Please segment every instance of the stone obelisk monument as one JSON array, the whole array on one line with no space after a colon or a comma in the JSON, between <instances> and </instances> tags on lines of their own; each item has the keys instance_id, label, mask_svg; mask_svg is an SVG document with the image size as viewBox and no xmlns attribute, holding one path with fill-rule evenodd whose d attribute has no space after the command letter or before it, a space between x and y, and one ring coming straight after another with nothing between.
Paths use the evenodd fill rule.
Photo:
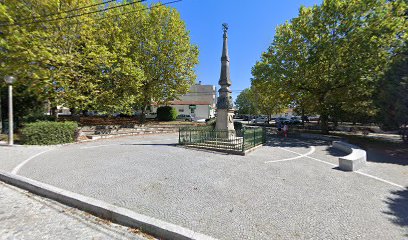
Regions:
<instances>
[{"instance_id":1,"label":"stone obelisk monument","mask_svg":"<svg viewBox=\"0 0 408 240\"><path fill-rule=\"evenodd\" d=\"M227 33L228 29L228 25L224 22L223 27L224 34L223 35L223 47L221 61L221 70L219 83L220 87L219 92L219 96L217 100L217 109L216 130L229 130L230 132L228 135L230 136L235 134L233 119L234 112L233 107L230 86L231 86L230 73L229 59L228 50L228 37Z\"/></svg>"}]
</instances>

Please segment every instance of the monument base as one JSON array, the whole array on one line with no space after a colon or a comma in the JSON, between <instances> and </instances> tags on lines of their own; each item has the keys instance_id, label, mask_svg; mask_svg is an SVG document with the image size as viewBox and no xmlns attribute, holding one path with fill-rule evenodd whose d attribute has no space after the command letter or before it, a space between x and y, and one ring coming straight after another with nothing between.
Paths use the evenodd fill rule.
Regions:
<instances>
[{"instance_id":1,"label":"monument base","mask_svg":"<svg viewBox=\"0 0 408 240\"><path fill-rule=\"evenodd\" d=\"M216 126L215 129L217 130L228 131L228 137L235 137L235 132L233 118L234 114L234 110L230 109L218 109L217 112Z\"/></svg>"}]
</instances>

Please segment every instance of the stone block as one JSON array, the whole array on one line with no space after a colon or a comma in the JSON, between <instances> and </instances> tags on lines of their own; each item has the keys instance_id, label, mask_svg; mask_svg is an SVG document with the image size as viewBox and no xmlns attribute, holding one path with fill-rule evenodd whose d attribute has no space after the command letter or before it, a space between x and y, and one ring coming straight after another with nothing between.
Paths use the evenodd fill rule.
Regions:
<instances>
[{"instance_id":1,"label":"stone block","mask_svg":"<svg viewBox=\"0 0 408 240\"><path fill-rule=\"evenodd\" d=\"M356 171L360 169L366 165L366 161L367 157L366 151L363 150L353 145L339 141L334 141L333 143L333 147L342 151L348 153L348 155L343 157L339 157L339 167L341 170L348 171Z\"/></svg>"}]
</instances>

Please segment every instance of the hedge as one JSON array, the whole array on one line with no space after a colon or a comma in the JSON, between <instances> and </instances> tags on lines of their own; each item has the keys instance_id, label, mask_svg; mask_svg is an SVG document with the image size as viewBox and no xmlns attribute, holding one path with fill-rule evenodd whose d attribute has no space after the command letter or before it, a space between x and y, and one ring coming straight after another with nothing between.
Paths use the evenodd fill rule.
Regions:
<instances>
[{"instance_id":1,"label":"hedge","mask_svg":"<svg viewBox=\"0 0 408 240\"><path fill-rule=\"evenodd\" d=\"M212 118L214 119L210 119L205 123L209 126L213 126L212 127L214 130L216 126L216 118Z\"/></svg>"},{"instance_id":2,"label":"hedge","mask_svg":"<svg viewBox=\"0 0 408 240\"><path fill-rule=\"evenodd\" d=\"M234 129L239 131L243 129L243 124L240 122L238 122L234 121Z\"/></svg>"},{"instance_id":3,"label":"hedge","mask_svg":"<svg viewBox=\"0 0 408 240\"><path fill-rule=\"evenodd\" d=\"M58 122L42 121L37 122L25 124L21 131L22 141L24 144L31 145L48 145L75 142L75 133L78 126L76 122Z\"/></svg>"},{"instance_id":4,"label":"hedge","mask_svg":"<svg viewBox=\"0 0 408 240\"><path fill-rule=\"evenodd\" d=\"M157 117L159 121L172 121L176 120L178 113L176 109L170 106L162 106L157 109Z\"/></svg>"}]
</instances>

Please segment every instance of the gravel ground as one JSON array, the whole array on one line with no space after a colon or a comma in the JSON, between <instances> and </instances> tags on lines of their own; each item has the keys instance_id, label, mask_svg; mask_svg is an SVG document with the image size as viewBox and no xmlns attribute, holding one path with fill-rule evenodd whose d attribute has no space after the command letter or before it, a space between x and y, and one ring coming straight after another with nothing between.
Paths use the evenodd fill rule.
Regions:
<instances>
[{"instance_id":1,"label":"gravel ground","mask_svg":"<svg viewBox=\"0 0 408 240\"><path fill-rule=\"evenodd\" d=\"M50 239L121 239L135 239L139 240L146 239L154 239L146 235L143 235L135 229L130 229L95 217L73 208L68 207L57 202L34 195L28 192L0 182L0 239L23 239L27 240Z\"/></svg>"},{"instance_id":2,"label":"gravel ground","mask_svg":"<svg viewBox=\"0 0 408 240\"><path fill-rule=\"evenodd\" d=\"M11 172L13 168L25 160L36 154L52 149L54 149L57 147L41 146L27 146L15 145L11 147L6 145L0 145L0 170L7 171Z\"/></svg>"},{"instance_id":3,"label":"gravel ground","mask_svg":"<svg viewBox=\"0 0 408 240\"><path fill-rule=\"evenodd\" d=\"M179 225L221 239L401 239L408 238L408 189L400 188L360 174L340 171L336 168L338 156L343 154L332 149L327 142L310 140L302 141L294 139L270 139L269 144L245 156L228 155L182 148L175 146L178 136L174 134L126 137L82 144L65 146L45 153L33 159L20 169L18 174L65 189L102 200L143 214ZM403 186L408 186L408 180L404 174L404 166L391 168L386 164L370 163L364 170L375 176L391 181ZM265 163L265 162L293 158L293 160ZM299 157L299 154L310 154L306 157ZM380 172L375 168L388 169Z\"/></svg>"}]
</instances>

